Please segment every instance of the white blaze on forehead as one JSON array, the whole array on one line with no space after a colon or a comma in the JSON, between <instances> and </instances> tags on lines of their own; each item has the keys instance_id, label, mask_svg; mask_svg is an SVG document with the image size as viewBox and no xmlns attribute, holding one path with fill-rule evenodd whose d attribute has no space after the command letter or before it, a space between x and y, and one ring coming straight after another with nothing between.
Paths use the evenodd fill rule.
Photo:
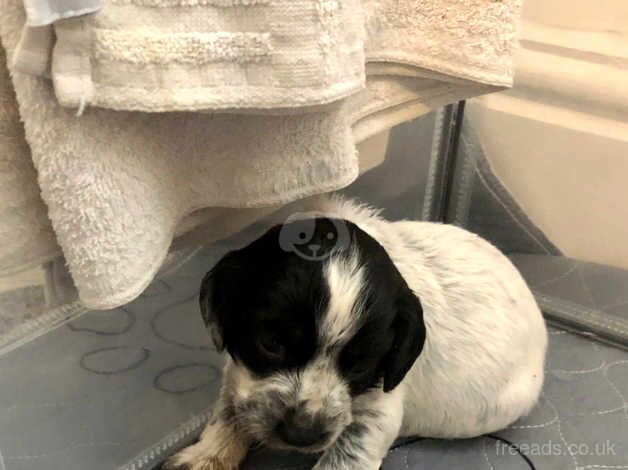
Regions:
<instances>
[{"instance_id":1,"label":"white blaze on forehead","mask_svg":"<svg viewBox=\"0 0 628 470\"><path fill-rule=\"evenodd\" d=\"M365 287L365 279L364 268L359 265L359 258L356 252L352 251L346 256L336 256L331 258L324 268L325 278L329 288L330 297L327 310L324 315L320 327L319 335L327 345L346 342L354 332L359 319L359 313L361 308L362 294Z\"/></svg>"}]
</instances>

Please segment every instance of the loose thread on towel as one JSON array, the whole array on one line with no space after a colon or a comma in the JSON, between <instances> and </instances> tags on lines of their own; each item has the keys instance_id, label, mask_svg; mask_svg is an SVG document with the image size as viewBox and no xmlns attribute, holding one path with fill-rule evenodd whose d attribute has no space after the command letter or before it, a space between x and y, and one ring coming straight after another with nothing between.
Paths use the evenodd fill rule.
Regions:
<instances>
[{"instance_id":1,"label":"loose thread on towel","mask_svg":"<svg viewBox=\"0 0 628 470\"><path fill-rule=\"evenodd\" d=\"M79 105L79 106L77 110L76 117L81 117L83 114L85 110L86 106L86 98L84 94L82 94L80 98Z\"/></svg>"}]
</instances>

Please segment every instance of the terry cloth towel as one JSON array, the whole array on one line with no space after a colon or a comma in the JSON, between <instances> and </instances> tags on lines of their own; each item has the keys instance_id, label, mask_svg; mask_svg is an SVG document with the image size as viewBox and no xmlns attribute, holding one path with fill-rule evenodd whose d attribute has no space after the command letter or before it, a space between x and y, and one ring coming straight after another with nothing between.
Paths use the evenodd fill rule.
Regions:
<instances>
[{"instance_id":1,"label":"terry cloth towel","mask_svg":"<svg viewBox=\"0 0 628 470\"><path fill-rule=\"evenodd\" d=\"M83 303L92 308L111 308L132 300L148 285L165 257L178 224L188 214L203 207L252 207L278 204L343 187L355 179L359 170L348 114L338 103L322 112L307 113L296 119L288 116L230 115L213 115L201 113L173 113L151 114L88 109L80 119L74 112L60 107L47 79L16 73L13 81L44 200L48 206L48 213ZM16 47L24 21L24 13L17 0L1 0L0 33L9 55Z\"/></svg>"},{"instance_id":2,"label":"terry cloth towel","mask_svg":"<svg viewBox=\"0 0 628 470\"><path fill-rule=\"evenodd\" d=\"M521 0L469 0L462 2L399 0L274 0L104 0L101 13L56 23L56 41L52 72L57 98L62 105L72 107L91 105L114 109L150 111L291 108L328 103L356 92L364 83L364 58L375 74L405 75L449 81L462 79L498 87L512 85L512 57L521 5Z\"/></svg>"},{"instance_id":3,"label":"terry cloth towel","mask_svg":"<svg viewBox=\"0 0 628 470\"><path fill-rule=\"evenodd\" d=\"M40 196L29 148L25 141L7 69L4 63L0 63L0 88L2 97L0 107L0 156L2 163L0 174L0 219L3 223L0 227L0 276L9 274L42 264L61 255L62 251L56 241L55 235L47 215L47 209ZM419 116L441 106L481 92L479 87L444 86L438 81L417 81L402 77L382 77L369 77L366 91L352 98L355 110L352 116L354 138L356 143L400 123ZM274 211L278 205L252 209L239 209L207 208L186 216L176 227L174 236L181 236L203 225L203 242L208 243L229 236ZM88 272L93 268L88 264L82 264L78 269ZM360 159L360 172L368 170ZM0 48L0 59L4 55Z\"/></svg>"},{"instance_id":4,"label":"terry cloth towel","mask_svg":"<svg viewBox=\"0 0 628 470\"><path fill-rule=\"evenodd\" d=\"M49 208L49 214L83 302L91 308L107 308L120 305L136 297L151 280L165 256L174 234L187 214L205 207L267 207L346 186L358 175L358 166L351 129L352 123L358 140L400 122L433 107L501 87L507 78L495 85L447 75L439 71L425 71L413 64L394 64L394 68L386 68L369 78L366 91L297 116L219 115L188 113L149 114L88 108L81 118L59 106L49 82L41 78L14 73L14 83L43 196ZM0 36L9 53L15 51L25 19L18 0L0 0ZM509 35L513 25L493 24L493 32L499 35L502 27ZM510 56L513 44L498 51Z\"/></svg>"},{"instance_id":5,"label":"terry cloth towel","mask_svg":"<svg viewBox=\"0 0 628 470\"><path fill-rule=\"evenodd\" d=\"M405 66L409 73L429 74L434 78L441 76L498 86L511 86L513 78L513 53L515 49L521 11L521 0L364 0L367 33L366 58L368 63L379 68L379 73L400 73L400 66Z\"/></svg>"},{"instance_id":6,"label":"terry cloth towel","mask_svg":"<svg viewBox=\"0 0 628 470\"><path fill-rule=\"evenodd\" d=\"M331 0L104 0L103 12L55 24L56 42L52 72L57 98L62 105L72 107L91 105L115 109L153 111L295 108L331 102L356 92L364 83L364 58L368 64L368 73L438 79L447 82L463 80L499 87L512 85L512 52L515 44L521 0L468 0L463 2L436 0L353 0L340 2ZM177 19L176 33L172 34L172 17ZM366 27L366 44L362 42Z\"/></svg>"},{"instance_id":7,"label":"terry cloth towel","mask_svg":"<svg viewBox=\"0 0 628 470\"><path fill-rule=\"evenodd\" d=\"M60 253L47 213L47 209L41 198L35 169L32 162L30 150L24 136L24 130L19 118L18 109L8 71L5 65L5 52L0 49L0 276L10 274L48 261Z\"/></svg>"},{"instance_id":8,"label":"terry cloth towel","mask_svg":"<svg viewBox=\"0 0 628 470\"><path fill-rule=\"evenodd\" d=\"M57 98L62 105L72 107L91 105L115 109L153 111L291 108L326 104L353 94L364 87L364 21L359 0L104 0L101 13L57 22L55 26L56 41L53 65L53 76Z\"/></svg>"},{"instance_id":9,"label":"terry cloth towel","mask_svg":"<svg viewBox=\"0 0 628 470\"><path fill-rule=\"evenodd\" d=\"M401 76L371 75L367 77L367 86L366 90L353 96L349 100L348 106L351 110L351 119L354 138L356 142L361 142L366 139L398 124L415 118L446 105L476 96L495 91L495 87L463 80L457 83L433 79Z\"/></svg>"}]
</instances>

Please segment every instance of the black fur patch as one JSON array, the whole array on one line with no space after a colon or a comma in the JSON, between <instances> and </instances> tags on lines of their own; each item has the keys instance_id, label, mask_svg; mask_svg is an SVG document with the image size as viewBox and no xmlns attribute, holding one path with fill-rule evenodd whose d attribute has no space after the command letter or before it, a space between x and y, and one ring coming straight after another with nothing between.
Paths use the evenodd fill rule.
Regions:
<instances>
[{"instance_id":1,"label":"black fur patch","mask_svg":"<svg viewBox=\"0 0 628 470\"><path fill-rule=\"evenodd\" d=\"M317 328L328 306L330 294L323 268L331 256L359 256L359 264L364 268L366 285L363 291L363 307L357 332L338 354L338 368L355 396L373 387L398 383L418 355L424 339L424 329L420 305L382 246L354 224L345 220L318 218L314 222L310 219L275 227L246 247L226 255L204 279L201 294L201 307L206 322L216 325L227 350L236 361L240 361L256 374L263 375L280 370L302 368L328 345L321 345ZM301 256L300 251L315 245L317 254L329 254L321 259ZM347 245L338 246L340 227L348 232ZM285 244L286 233L298 235L300 244ZM399 323L400 308L406 309L405 316L416 321ZM409 294L415 301L406 301Z\"/></svg>"}]
</instances>

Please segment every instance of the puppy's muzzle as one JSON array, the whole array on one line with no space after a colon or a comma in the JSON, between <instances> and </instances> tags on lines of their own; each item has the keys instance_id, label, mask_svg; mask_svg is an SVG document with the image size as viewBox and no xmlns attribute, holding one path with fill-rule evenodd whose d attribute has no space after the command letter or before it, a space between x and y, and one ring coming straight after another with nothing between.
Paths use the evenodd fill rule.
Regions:
<instances>
[{"instance_id":1,"label":"puppy's muzzle","mask_svg":"<svg viewBox=\"0 0 628 470\"><path fill-rule=\"evenodd\" d=\"M305 413L293 408L289 408L286 412L283 418L277 425L275 429L275 433L277 437L290 446L303 448L310 447L322 444L326 442L330 435L321 419L316 417L313 418Z\"/></svg>"}]
</instances>

